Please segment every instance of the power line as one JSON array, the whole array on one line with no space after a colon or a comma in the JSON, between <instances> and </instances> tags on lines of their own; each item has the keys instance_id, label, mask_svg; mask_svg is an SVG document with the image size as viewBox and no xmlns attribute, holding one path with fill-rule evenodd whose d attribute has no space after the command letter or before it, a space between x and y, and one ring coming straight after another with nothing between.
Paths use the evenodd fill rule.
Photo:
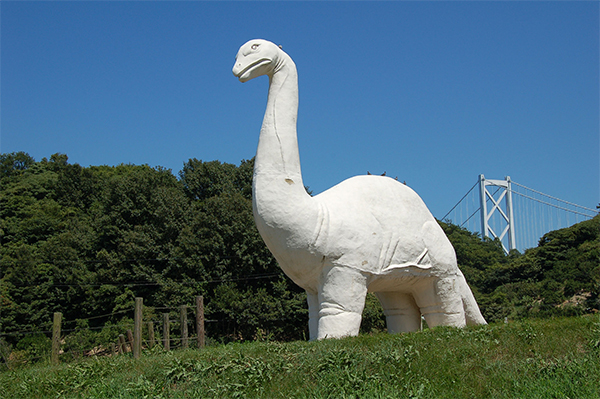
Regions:
<instances>
[{"instance_id":1,"label":"power line","mask_svg":"<svg viewBox=\"0 0 600 399\"><path fill-rule=\"evenodd\" d=\"M202 259L189 257L173 257L171 258L138 258L116 259L117 260L109 259L104 260L92 259L80 259L76 260L58 259L44 261L45 264L84 263L123 263L146 262L157 262L180 261L189 261L202 262ZM0 261L5 264L8 263L16 264L21 263L28 263L28 260L10 260L6 261L4 259ZM218 260L229 259L243 259L239 256L221 256ZM206 264L212 263L216 262L209 262Z\"/></svg>"},{"instance_id":2,"label":"power line","mask_svg":"<svg viewBox=\"0 0 600 399\"><path fill-rule=\"evenodd\" d=\"M151 286L162 286L171 284L188 285L193 285L207 283L219 283L230 282L247 281L263 279L268 279L283 276L282 274L274 273L270 273L268 274L262 274L250 275L243 277L224 279L217 279L201 281L184 281L170 280L162 282L141 281L128 283L118 282L77 283L57 283L44 286L48 287L87 287L116 286L134 287ZM12 286L22 288L29 288L38 287L44 283L42 283L35 285L15 284L11 284Z\"/></svg>"}]
</instances>

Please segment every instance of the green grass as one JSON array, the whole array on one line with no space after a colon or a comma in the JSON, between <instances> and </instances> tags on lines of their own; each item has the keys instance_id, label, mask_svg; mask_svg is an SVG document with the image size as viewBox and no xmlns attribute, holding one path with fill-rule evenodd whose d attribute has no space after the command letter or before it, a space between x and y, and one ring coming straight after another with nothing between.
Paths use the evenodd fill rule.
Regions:
<instances>
[{"instance_id":1,"label":"green grass","mask_svg":"<svg viewBox=\"0 0 600 399\"><path fill-rule=\"evenodd\" d=\"M572 318L542 319L461 329L439 328L416 333L394 335L380 334L316 342L269 343L259 342L226 345L202 350L189 350L164 353L159 351L147 352L137 361L127 355L86 360L57 366L35 365L0 373L0 397L5 398L325 398L566 398L600 398L600 319L597 315Z\"/></svg>"}]
</instances>

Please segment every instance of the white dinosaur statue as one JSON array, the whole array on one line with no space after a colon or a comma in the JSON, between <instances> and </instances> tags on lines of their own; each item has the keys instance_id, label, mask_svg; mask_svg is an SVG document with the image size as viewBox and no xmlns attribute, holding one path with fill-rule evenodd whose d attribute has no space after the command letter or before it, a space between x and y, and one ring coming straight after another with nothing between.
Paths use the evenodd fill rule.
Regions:
<instances>
[{"instance_id":1,"label":"white dinosaur statue","mask_svg":"<svg viewBox=\"0 0 600 399\"><path fill-rule=\"evenodd\" d=\"M375 293L383 307L389 333L420 330L422 314L429 326L461 326L486 323L462 273L458 268L454 249L444 233L421 199L413 190L391 178L371 175L353 177L314 197L307 194L302 179L296 131L298 100L297 69L292 59L275 44L257 38L240 47L232 72L242 83L265 74L270 80L267 105L256 154L253 181L253 209L256 224L263 239L285 273L308 294L310 340L358 335L366 295L368 291Z\"/></svg>"}]
</instances>

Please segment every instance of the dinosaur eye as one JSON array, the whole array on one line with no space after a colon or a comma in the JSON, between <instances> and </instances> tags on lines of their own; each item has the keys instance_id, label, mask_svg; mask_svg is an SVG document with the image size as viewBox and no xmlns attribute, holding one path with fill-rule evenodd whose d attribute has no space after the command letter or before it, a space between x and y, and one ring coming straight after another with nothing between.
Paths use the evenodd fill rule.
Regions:
<instances>
[{"instance_id":1,"label":"dinosaur eye","mask_svg":"<svg viewBox=\"0 0 600 399\"><path fill-rule=\"evenodd\" d=\"M261 45L257 43L253 44L251 47L251 49L254 50L259 49L257 48Z\"/></svg>"}]
</instances>

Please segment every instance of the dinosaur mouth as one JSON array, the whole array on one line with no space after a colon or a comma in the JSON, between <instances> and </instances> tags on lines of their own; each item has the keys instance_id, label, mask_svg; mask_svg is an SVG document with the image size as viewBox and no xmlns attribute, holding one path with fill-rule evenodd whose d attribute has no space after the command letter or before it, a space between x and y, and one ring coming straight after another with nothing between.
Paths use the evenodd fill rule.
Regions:
<instances>
[{"instance_id":1,"label":"dinosaur mouth","mask_svg":"<svg viewBox=\"0 0 600 399\"><path fill-rule=\"evenodd\" d=\"M250 64L241 70L242 71L236 72L234 69L234 74L241 82L245 82L251 79L251 72L258 67L264 64L270 63L270 59L266 58L262 58Z\"/></svg>"}]
</instances>

